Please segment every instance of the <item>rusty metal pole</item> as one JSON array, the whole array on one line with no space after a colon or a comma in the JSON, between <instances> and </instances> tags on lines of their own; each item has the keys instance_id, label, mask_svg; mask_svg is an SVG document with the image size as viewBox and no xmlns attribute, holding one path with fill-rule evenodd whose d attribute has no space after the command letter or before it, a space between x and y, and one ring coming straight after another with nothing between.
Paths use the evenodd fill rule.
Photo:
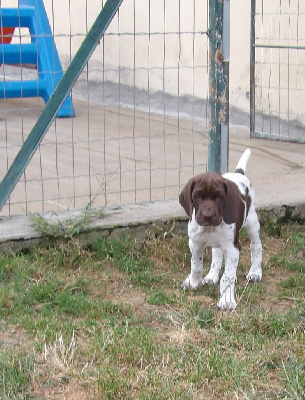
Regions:
<instances>
[{"instance_id":1,"label":"rusty metal pole","mask_svg":"<svg viewBox=\"0 0 305 400\"><path fill-rule=\"evenodd\" d=\"M210 82L209 95L209 120L210 124L209 131L209 149L208 170L223 173L227 172L228 166L229 120L229 68L230 46L230 0L209 0L209 37L210 41L209 45L210 67L209 78Z\"/></svg>"}]
</instances>

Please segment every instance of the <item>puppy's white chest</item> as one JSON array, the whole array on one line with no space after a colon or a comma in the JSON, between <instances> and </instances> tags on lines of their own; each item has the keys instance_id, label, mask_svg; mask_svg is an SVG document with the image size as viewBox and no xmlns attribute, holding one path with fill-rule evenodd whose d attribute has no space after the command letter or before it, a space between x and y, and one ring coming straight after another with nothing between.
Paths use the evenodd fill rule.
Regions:
<instances>
[{"instance_id":1,"label":"puppy's white chest","mask_svg":"<svg viewBox=\"0 0 305 400\"><path fill-rule=\"evenodd\" d=\"M204 247L225 247L226 243L232 242L234 237L235 231L235 224L228 225L222 221L220 225L216 227L206 227L198 225L195 219L191 219L193 220L189 222L188 230L188 234L190 239L195 242L199 242L203 243Z\"/></svg>"}]
</instances>

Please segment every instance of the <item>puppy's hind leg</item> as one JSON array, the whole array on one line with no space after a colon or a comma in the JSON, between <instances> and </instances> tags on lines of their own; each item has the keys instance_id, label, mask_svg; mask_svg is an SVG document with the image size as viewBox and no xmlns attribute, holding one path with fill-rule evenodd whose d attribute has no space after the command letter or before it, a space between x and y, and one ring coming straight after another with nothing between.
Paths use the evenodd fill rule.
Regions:
<instances>
[{"instance_id":1,"label":"puppy's hind leg","mask_svg":"<svg viewBox=\"0 0 305 400\"><path fill-rule=\"evenodd\" d=\"M262 246L259 234L260 226L257 214L254 208L249 215L246 223L245 228L249 235L251 240L251 267L248 274L246 278L249 281L253 282L257 282L261 280L262 276L262 269L261 265L262 261Z\"/></svg>"},{"instance_id":2,"label":"puppy's hind leg","mask_svg":"<svg viewBox=\"0 0 305 400\"><path fill-rule=\"evenodd\" d=\"M211 285L215 285L218 284L220 271L222 266L223 260L223 252L221 248L212 248L212 260L210 269L208 273L203 280L203 284Z\"/></svg>"}]
</instances>

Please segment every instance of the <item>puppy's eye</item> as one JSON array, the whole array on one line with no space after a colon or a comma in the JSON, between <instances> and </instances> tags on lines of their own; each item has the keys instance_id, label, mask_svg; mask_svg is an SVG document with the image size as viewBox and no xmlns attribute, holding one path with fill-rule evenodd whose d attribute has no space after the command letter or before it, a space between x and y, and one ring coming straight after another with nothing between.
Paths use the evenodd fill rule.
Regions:
<instances>
[{"instance_id":1,"label":"puppy's eye","mask_svg":"<svg viewBox=\"0 0 305 400\"><path fill-rule=\"evenodd\" d=\"M205 196L201 193L194 193L193 198L193 202L195 205L200 203L201 202L205 200Z\"/></svg>"},{"instance_id":2,"label":"puppy's eye","mask_svg":"<svg viewBox=\"0 0 305 400\"><path fill-rule=\"evenodd\" d=\"M214 197L213 195L213 200L215 201L217 200L224 201L224 195L221 193L215 193Z\"/></svg>"},{"instance_id":3,"label":"puppy's eye","mask_svg":"<svg viewBox=\"0 0 305 400\"><path fill-rule=\"evenodd\" d=\"M215 202L218 206L222 206L224 203L224 198L221 196L216 196L214 200Z\"/></svg>"}]
</instances>

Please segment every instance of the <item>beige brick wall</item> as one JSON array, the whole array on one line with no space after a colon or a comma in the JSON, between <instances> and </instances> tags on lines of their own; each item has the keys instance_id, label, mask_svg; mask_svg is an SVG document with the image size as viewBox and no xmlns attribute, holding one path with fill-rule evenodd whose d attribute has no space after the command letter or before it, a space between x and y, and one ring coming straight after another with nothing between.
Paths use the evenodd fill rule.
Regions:
<instances>
[{"instance_id":1,"label":"beige brick wall","mask_svg":"<svg viewBox=\"0 0 305 400\"><path fill-rule=\"evenodd\" d=\"M197 35L193 43L193 35L181 35L181 43L177 35L166 35L166 53L164 59L164 35L151 35L149 46L147 36L141 35L141 32L149 32L148 0L124 0L120 9L120 19L116 16L106 33L134 32L134 3L137 36L135 42L133 35L119 37L115 35L107 37L104 50L102 45L98 46L90 61L89 80L100 81L104 78L101 71L104 65L104 77L107 81L117 81L118 77L117 67L120 62L120 82L131 86L135 84L140 89L147 89L148 81L147 68L150 68L149 77L149 89L155 91L164 90L173 95L177 94L177 63L185 68L179 82L179 94L206 98L208 90L207 70L191 68L192 66L207 64L206 35ZM82 42L85 34L90 28L101 9L102 0L44 0L44 2L55 37L56 43L64 68L66 68ZM231 49L230 72L230 104L244 111L249 111L250 71L250 0L231 0ZM273 42L290 43L292 37L305 37L305 24L297 24L298 7L303 8L299 11L305 13L305 5L297 1L287 1L287 11L284 1L279 10L279 3L268 0L264 6L268 5L273 16L264 19L264 28L258 24L257 31L261 32ZM305 51L298 53L291 66L287 65L288 60L282 58L281 72L276 73L279 58L276 50L272 50L273 74L270 74L270 66L266 65L262 71L262 75L257 77L258 86L267 84L262 80L269 75L271 84L285 87L298 73L299 85L305 72ZM152 0L151 5L150 24L151 32L162 32L165 25L167 32L179 31L179 13L177 0L166 0L166 20L164 24L164 0ZM207 27L206 13L208 1L196 0L181 0L181 31L205 31ZM294 103L303 101L305 90L281 99L281 106L284 111L298 107ZM17 6L17 0L2 0L1 7L10 7ZM272 106L276 109L279 102L278 93L271 93ZM260 61L264 57L258 50L257 56ZM134 65L138 73L134 74ZM278 22L282 28L279 32ZM193 7L194 3L196 7L195 14ZM163 74L163 66L167 70ZM68 36L72 33L72 39Z\"/></svg>"}]
</instances>

